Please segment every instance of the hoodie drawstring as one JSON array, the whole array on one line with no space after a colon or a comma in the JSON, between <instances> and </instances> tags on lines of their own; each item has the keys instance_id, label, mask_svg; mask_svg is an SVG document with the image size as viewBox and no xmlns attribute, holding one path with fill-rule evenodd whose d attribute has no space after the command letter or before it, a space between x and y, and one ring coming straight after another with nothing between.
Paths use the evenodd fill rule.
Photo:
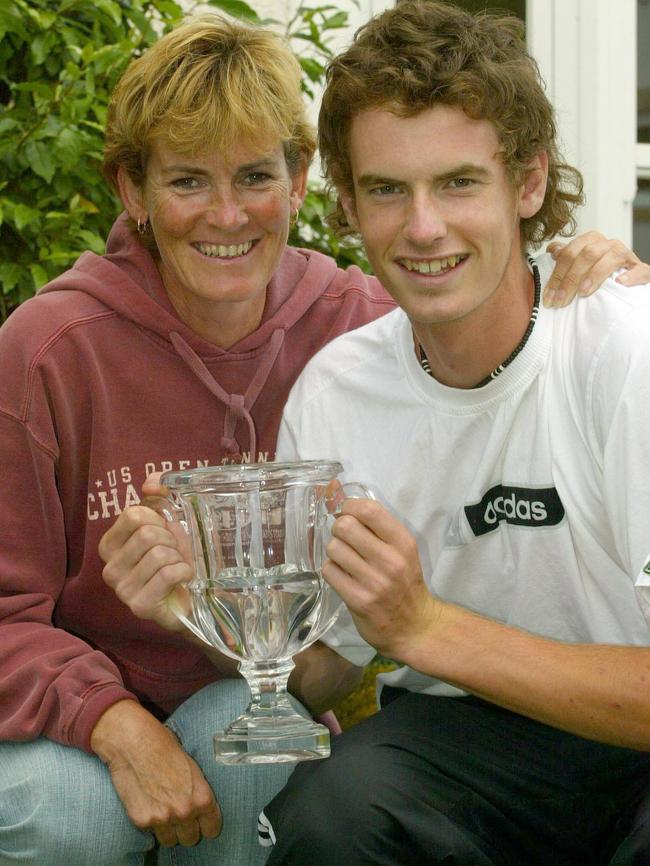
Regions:
<instances>
[{"instance_id":1,"label":"hoodie drawstring","mask_svg":"<svg viewBox=\"0 0 650 866\"><path fill-rule=\"evenodd\" d=\"M248 427L251 458L255 463L256 447L256 433L253 419L250 412L269 376L284 341L285 331L277 328L270 338L268 348L244 395L228 393L213 377L205 364L178 332L170 332L170 339L177 353L209 391L227 407L223 433L220 443L222 448L229 454L235 454L241 451L235 435L235 429L239 420L245 420Z\"/></svg>"}]
</instances>

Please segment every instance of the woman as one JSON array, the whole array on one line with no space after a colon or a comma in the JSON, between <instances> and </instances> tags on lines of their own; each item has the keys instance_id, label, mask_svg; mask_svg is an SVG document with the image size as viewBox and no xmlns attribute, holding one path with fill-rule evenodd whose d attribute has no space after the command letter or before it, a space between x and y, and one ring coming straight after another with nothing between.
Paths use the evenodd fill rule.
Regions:
<instances>
[{"instance_id":1,"label":"woman","mask_svg":"<svg viewBox=\"0 0 650 866\"><path fill-rule=\"evenodd\" d=\"M137 864L158 838L160 863L252 865L265 859L254 838L254 817L288 777L287 767L218 768L210 753L211 735L246 704L246 687L225 660L203 652L168 612L164 596L182 573L183 563L160 560L159 528L143 507L129 510L116 524L120 542L114 546L115 591L102 581L98 541L119 514L138 502L142 484L151 472L227 462L272 460L281 409L290 388L306 361L331 338L386 313L393 305L377 281L352 268L345 273L323 254L286 248L289 227L302 203L314 141L301 98L299 65L277 35L214 18L191 20L166 36L130 66L115 91L108 118L105 169L126 207L110 234L104 257L85 252L72 268L16 311L0 333L0 432L3 441L0 636L3 648L0 689L0 858L55 864ZM560 272L598 283L612 268L635 262L627 251L593 236L568 245ZM298 668L291 688L313 711L322 711L351 686L355 673L318 645L326 676L317 683L305 682ZM598 260L588 273L580 262Z\"/></svg>"}]
</instances>

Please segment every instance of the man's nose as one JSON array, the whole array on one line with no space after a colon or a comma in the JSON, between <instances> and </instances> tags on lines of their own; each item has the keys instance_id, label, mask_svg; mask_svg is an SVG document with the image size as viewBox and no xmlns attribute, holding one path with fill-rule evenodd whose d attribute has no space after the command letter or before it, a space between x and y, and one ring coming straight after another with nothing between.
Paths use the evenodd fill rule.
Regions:
<instances>
[{"instance_id":1,"label":"man's nose","mask_svg":"<svg viewBox=\"0 0 650 866\"><path fill-rule=\"evenodd\" d=\"M404 230L405 237L413 243L419 246L425 246L444 237L447 233L446 222L438 201L432 194L414 193L410 203Z\"/></svg>"}]
</instances>

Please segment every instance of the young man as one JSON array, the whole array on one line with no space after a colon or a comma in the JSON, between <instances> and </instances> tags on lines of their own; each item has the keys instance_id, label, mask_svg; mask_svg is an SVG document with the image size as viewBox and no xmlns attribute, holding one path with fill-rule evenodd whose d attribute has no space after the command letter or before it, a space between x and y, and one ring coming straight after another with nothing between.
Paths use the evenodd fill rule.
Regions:
<instances>
[{"instance_id":1,"label":"young man","mask_svg":"<svg viewBox=\"0 0 650 866\"><path fill-rule=\"evenodd\" d=\"M267 864L461 864L465 866L578 866L645 862L642 802L650 781L650 638L645 592L650 544L650 436L650 301L646 288L621 291L612 279L591 303L550 310L538 302L551 269L548 257L528 258L529 249L569 226L581 179L558 155L552 111L515 20L470 15L449 4L406 0L372 20L331 68L320 118L320 151L339 196L338 225L360 231L372 266L401 309L334 341L310 363L294 388L286 408L277 453L284 458L341 457L350 476L373 484L380 501L349 500L335 524L324 574L351 612L324 639L354 664L365 664L377 650L402 666L382 679L381 712L335 739L330 760L302 765L261 816L262 836L275 845Z\"/></svg>"}]
</instances>

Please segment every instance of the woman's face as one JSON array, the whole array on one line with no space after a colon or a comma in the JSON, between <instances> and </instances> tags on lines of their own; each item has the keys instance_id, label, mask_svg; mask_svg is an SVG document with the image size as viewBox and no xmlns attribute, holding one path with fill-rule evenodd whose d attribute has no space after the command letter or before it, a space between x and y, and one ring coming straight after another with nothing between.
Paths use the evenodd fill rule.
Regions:
<instances>
[{"instance_id":1,"label":"woman's face","mask_svg":"<svg viewBox=\"0 0 650 866\"><path fill-rule=\"evenodd\" d=\"M302 203L305 191L307 168L290 175L281 142L267 151L246 143L236 144L227 155L208 149L192 155L178 153L161 141L153 141L143 184L139 189L123 174L121 190L128 210L133 218L148 219L160 254L159 266L165 288L180 318L205 336L206 321L236 321L238 330L245 329L232 342L242 338L259 324L264 307L267 286L278 265L287 241L290 217Z\"/></svg>"}]
</instances>

